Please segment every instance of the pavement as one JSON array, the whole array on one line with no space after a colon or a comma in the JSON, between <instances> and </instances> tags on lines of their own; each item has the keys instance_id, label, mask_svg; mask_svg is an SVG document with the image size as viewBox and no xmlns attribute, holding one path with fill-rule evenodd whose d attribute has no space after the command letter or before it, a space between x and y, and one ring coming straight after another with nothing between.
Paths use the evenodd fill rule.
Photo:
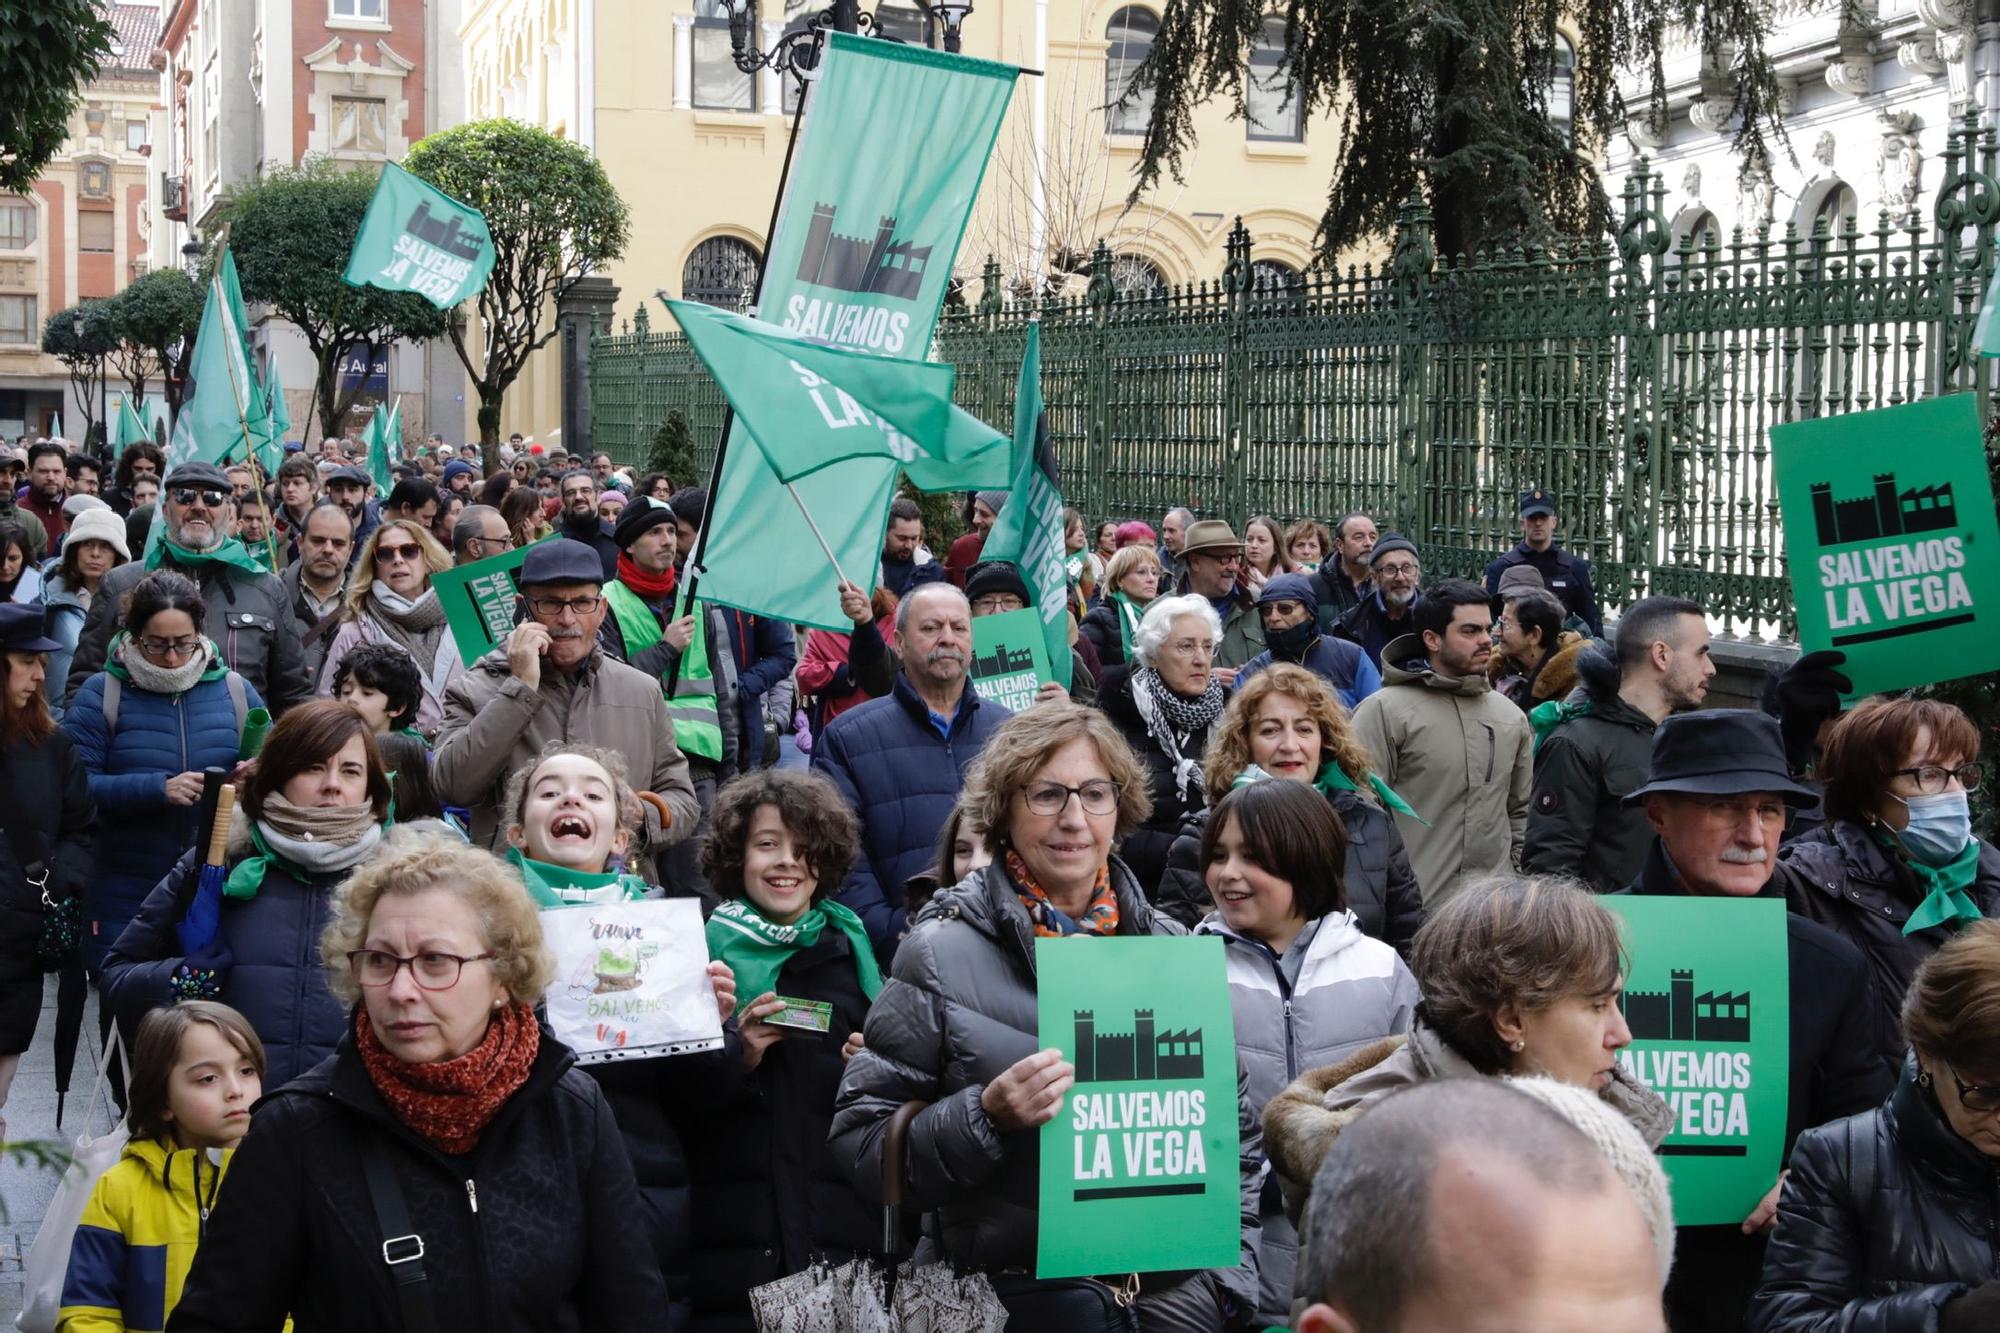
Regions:
<instances>
[{"instance_id":1,"label":"pavement","mask_svg":"<svg viewBox=\"0 0 2000 1333\"><path fill-rule=\"evenodd\" d=\"M56 1140L69 1147L80 1133L101 1134L110 1128L116 1113L108 1093L90 1101L97 1074L99 1052L96 1047L97 999L93 991L87 1000L83 1031L61 1129L57 1129L54 1071L55 977L47 977L43 1005L33 1045L24 1055L3 1112L9 1140ZM0 1263L0 1329L10 1330L23 1301L23 1265L59 1181L58 1174L0 1159Z\"/></svg>"}]
</instances>

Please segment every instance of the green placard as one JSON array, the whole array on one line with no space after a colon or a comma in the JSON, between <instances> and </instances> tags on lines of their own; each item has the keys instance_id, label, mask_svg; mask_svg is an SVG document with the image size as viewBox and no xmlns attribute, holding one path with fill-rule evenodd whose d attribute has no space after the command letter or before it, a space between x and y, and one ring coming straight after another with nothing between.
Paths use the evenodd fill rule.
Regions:
<instances>
[{"instance_id":1,"label":"green placard","mask_svg":"<svg viewBox=\"0 0 2000 1333\"><path fill-rule=\"evenodd\" d=\"M1031 706L1040 687L1053 679L1041 621L1033 607L979 617L973 619L973 655L968 675L979 697L1017 712Z\"/></svg>"},{"instance_id":2,"label":"green placard","mask_svg":"<svg viewBox=\"0 0 2000 1333\"><path fill-rule=\"evenodd\" d=\"M1967 393L1772 427L1773 464L1802 649L1840 649L1857 696L1987 672L2000 667L2000 533L1974 395Z\"/></svg>"},{"instance_id":3,"label":"green placard","mask_svg":"<svg viewBox=\"0 0 2000 1333\"><path fill-rule=\"evenodd\" d=\"M432 575L432 584L444 609L447 624L463 661L468 667L508 637L514 627L517 596L514 574L524 561L528 550L538 543L532 544ZM540 540L561 540L553 535Z\"/></svg>"},{"instance_id":4,"label":"green placard","mask_svg":"<svg viewBox=\"0 0 2000 1333\"><path fill-rule=\"evenodd\" d=\"M1775 899L1614 895L1601 900L1624 918L1632 960L1621 1005L1634 1040L1618 1057L1625 1071L1667 1099L1675 1114L1673 1129L1659 1150L1672 1187L1674 1219L1681 1225L1739 1224L1778 1181L1788 1110L1790 1031L1789 953L1785 902Z\"/></svg>"},{"instance_id":5,"label":"green placard","mask_svg":"<svg viewBox=\"0 0 2000 1333\"><path fill-rule=\"evenodd\" d=\"M1240 1260L1239 1132L1235 1046L1222 940L1208 937L1046 938L1036 940L1040 1048L1059 1048L1076 1068L1076 1082L1056 1117L1041 1128L1037 1275L1042 1278L1235 1266Z\"/></svg>"}]
</instances>

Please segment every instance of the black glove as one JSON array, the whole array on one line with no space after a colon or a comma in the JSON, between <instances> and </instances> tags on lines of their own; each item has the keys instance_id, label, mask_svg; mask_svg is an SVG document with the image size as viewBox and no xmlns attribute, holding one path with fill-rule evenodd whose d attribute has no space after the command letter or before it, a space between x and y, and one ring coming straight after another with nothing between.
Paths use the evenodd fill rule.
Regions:
<instances>
[{"instance_id":1,"label":"black glove","mask_svg":"<svg viewBox=\"0 0 2000 1333\"><path fill-rule=\"evenodd\" d=\"M215 999L221 994L225 980L234 963L233 953L219 937L195 953L185 957L170 979L170 987L178 999Z\"/></svg>"},{"instance_id":2,"label":"black glove","mask_svg":"<svg viewBox=\"0 0 2000 1333\"><path fill-rule=\"evenodd\" d=\"M2000 1280L1988 1280L1947 1303L1940 1309L1939 1326L1942 1333L1982 1333L2000 1327Z\"/></svg>"},{"instance_id":3,"label":"black glove","mask_svg":"<svg viewBox=\"0 0 2000 1333\"><path fill-rule=\"evenodd\" d=\"M1837 669L1845 663L1847 655L1837 650L1823 650L1802 655L1774 680L1768 699L1769 709L1778 716L1789 765L1795 773L1808 769L1816 751L1819 730L1826 721L1840 715L1842 696L1853 691L1852 679Z\"/></svg>"}]
</instances>

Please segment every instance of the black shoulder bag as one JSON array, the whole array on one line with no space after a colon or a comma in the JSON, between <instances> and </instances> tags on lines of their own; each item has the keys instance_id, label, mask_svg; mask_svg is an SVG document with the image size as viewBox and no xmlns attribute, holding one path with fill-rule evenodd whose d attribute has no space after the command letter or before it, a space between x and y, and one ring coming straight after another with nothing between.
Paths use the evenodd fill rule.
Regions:
<instances>
[{"instance_id":1,"label":"black shoulder bag","mask_svg":"<svg viewBox=\"0 0 2000 1333\"><path fill-rule=\"evenodd\" d=\"M384 1236L381 1247L382 1257L396 1285L396 1292L402 1312L404 1333L440 1333L423 1260L425 1249L422 1237L415 1232L385 1147L374 1135L364 1128L360 1151L364 1174L378 1225Z\"/></svg>"}]
</instances>

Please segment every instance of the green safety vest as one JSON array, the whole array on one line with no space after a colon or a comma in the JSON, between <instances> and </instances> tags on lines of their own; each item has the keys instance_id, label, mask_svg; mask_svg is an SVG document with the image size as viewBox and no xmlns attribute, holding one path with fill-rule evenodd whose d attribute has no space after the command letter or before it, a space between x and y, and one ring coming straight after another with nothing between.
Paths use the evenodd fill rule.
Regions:
<instances>
[{"instance_id":1,"label":"green safety vest","mask_svg":"<svg viewBox=\"0 0 2000 1333\"><path fill-rule=\"evenodd\" d=\"M674 697L667 701L677 743L682 751L719 764L723 758L723 742L715 695L715 687L706 654L705 615L696 614L690 643L681 656L681 670ZM605 586L607 599L625 642L628 659L657 644L663 637L661 626L645 603L627 586L616 580Z\"/></svg>"}]
</instances>

